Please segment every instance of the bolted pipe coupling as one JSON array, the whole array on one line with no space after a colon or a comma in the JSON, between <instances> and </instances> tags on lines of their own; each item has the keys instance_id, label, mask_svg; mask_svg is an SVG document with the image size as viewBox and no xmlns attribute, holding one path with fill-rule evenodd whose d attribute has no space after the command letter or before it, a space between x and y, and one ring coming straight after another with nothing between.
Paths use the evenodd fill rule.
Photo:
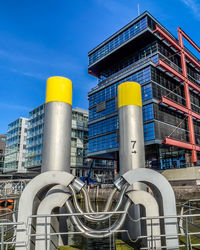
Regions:
<instances>
[{"instance_id":1,"label":"bolted pipe coupling","mask_svg":"<svg viewBox=\"0 0 200 250\"><path fill-rule=\"evenodd\" d=\"M126 180L122 177L118 178L114 183L115 186L120 192L123 186L126 182Z\"/></svg>"},{"instance_id":2,"label":"bolted pipe coupling","mask_svg":"<svg viewBox=\"0 0 200 250\"><path fill-rule=\"evenodd\" d=\"M72 183L72 185L77 192L80 192L83 187L85 186L85 183L80 180L79 178L75 178Z\"/></svg>"}]
</instances>

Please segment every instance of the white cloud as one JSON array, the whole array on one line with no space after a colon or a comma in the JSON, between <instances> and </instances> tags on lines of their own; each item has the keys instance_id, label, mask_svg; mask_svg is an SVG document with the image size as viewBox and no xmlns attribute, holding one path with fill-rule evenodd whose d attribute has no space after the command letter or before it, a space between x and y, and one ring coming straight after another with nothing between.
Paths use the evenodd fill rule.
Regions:
<instances>
[{"instance_id":1,"label":"white cloud","mask_svg":"<svg viewBox=\"0 0 200 250\"><path fill-rule=\"evenodd\" d=\"M34 73L20 70L16 69L12 67L10 67L0 66L0 70L1 69L5 71L11 72L19 75L23 75L29 77L41 80L45 80L47 78L43 75L38 73Z\"/></svg>"},{"instance_id":2,"label":"white cloud","mask_svg":"<svg viewBox=\"0 0 200 250\"><path fill-rule=\"evenodd\" d=\"M200 20L200 3L198 2L196 1L198 0L181 0L190 10L196 19Z\"/></svg>"},{"instance_id":3,"label":"white cloud","mask_svg":"<svg viewBox=\"0 0 200 250\"><path fill-rule=\"evenodd\" d=\"M13 103L0 103L0 107L6 109L4 108L14 110L19 110L26 111L26 112L31 110L31 108L26 106L11 104Z\"/></svg>"}]
</instances>

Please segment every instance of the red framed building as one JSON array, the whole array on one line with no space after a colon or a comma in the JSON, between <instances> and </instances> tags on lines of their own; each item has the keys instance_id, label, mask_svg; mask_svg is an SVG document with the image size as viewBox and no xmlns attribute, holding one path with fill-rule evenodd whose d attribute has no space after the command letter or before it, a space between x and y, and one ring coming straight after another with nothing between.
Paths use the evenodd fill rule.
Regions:
<instances>
[{"instance_id":1,"label":"red framed building","mask_svg":"<svg viewBox=\"0 0 200 250\"><path fill-rule=\"evenodd\" d=\"M174 36L163 26L148 12L145 12L104 41L88 53L89 59L88 73L98 78L98 84L88 93L89 101L89 151L88 156L97 159L110 159L118 162L119 141L118 124L117 95L117 88L120 83L124 81L135 81L140 83L142 88L143 116L146 166L159 169L178 168L186 167L197 165L200 160L200 61L195 55L184 46L184 40L186 40L200 53L200 49L195 43L184 31L178 28L178 34L177 38Z\"/></svg>"}]
</instances>

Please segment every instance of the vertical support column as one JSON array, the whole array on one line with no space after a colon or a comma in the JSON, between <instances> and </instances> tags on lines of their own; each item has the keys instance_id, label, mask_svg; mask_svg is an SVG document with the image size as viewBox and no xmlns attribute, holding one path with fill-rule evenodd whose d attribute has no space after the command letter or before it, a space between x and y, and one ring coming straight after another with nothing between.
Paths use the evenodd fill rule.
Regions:
<instances>
[{"instance_id":1,"label":"vertical support column","mask_svg":"<svg viewBox=\"0 0 200 250\"><path fill-rule=\"evenodd\" d=\"M120 161L120 174L122 175L126 172L133 169L145 167L145 162L144 141L143 126L142 111L142 107L141 88L139 84L135 82L125 82L120 84L118 88L118 97L119 119L120 143L119 155Z\"/></svg>"},{"instance_id":2,"label":"vertical support column","mask_svg":"<svg viewBox=\"0 0 200 250\"><path fill-rule=\"evenodd\" d=\"M72 83L69 79L62 77L50 77L47 81L45 111L44 131L43 142L42 165L42 172L49 171L66 171L70 174L70 163L71 141L71 131L72 109Z\"/></svg>"},{"instance_id":3,"label":"vertical support column","mask_svg":"<svg viewBox=\"0 0 200 250\"><path fill-rule=\"evenodd\" d=\"M119 149L119 162L120 174L121 176L130 170L138 168L144 168L145 164L144 139L143 130L142 111L142 107L141 88L139 84L135 82L125 82L120 84L118 88L118 97L119 119L120 146ZM129 210L129 215L137 221L133 223L128 217L124 224L124 228L128 231L131 238L135 239L141 236L144 227L139 220L141 216L141 207L139 206L132 205ZM140 190L144 189L144 184L140 183L134 183L133 188L135 190ZM121 235L124 240L128 240L126 233Z\"/></svg>"},{"instance_id":4,"label":"vertical support column","mask_svg":"<svg viewBox=\"0 0 200 250\"><path fill-rule=\"evenodd\" d=\"M179 44L181 47L180 56L181 54L181 64L183 76L185 77L184 85L184 89L186 102L186 106L189 111L191 111L191 105L189 88L188 84L186 78L187 80L187 70L185 56L184 49L182 32L180 28L178 28L178 32ZM188 117L188 124L189 130L190 142L193 146L194 147L195 143L195 138L193 120L191 115L189 112ZM192 160L193 162L197 162L197 154L195 149L193 148L192 151Z\"/></svg>"}]
</instances>

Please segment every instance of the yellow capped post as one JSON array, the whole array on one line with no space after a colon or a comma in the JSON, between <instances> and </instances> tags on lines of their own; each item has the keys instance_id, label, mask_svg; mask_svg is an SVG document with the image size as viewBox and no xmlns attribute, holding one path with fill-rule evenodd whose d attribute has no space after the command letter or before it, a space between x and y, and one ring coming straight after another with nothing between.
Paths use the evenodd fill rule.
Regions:
<instances>
[{"instance_id":1,"label":"yellow capped post","mask_svg":"<svg viewBox=\"0 0 200 250\"><path fill-rule=\"evenodd\" d=\"M46 94L46 99L45 103L52 102L64 102L69 104L72 105L72 81L67 78L58 76L54 76L47 79Z\"/></svg>"},{"instance_id":2,"label":"yellow capped post","mask_svg":"<svg viewBox=\"0 0 200 250\"><path fill-rule=\"evenodd\" d=\"M121 175L132 169L140 168L145 166L144 149L144 140L143 127L142 108L141 85L135 82L123 82L118 87L118 100L119 118L120 148L119 146L120 164L120 173Z\"/></svg>"},{"instance_id":3,"label":"yellow capped post","mask_svg":"<svg viewBox=\"0 0 200 250\"><path fill-rule=\"evenodd\" d=\"M136 105L142 107L141 87L140 84L139 84L135 82L124 82L118 86L118 108L122 107L123 106L132 105Z\"/></svg>"},{"instance_id":4,"label":"yellow capped post","mask_svg":"<svg viewBox=\"0 0 200 250\"><path fill-rule=\"evenodd\" d=\"M70 174L70 163L71 141L71 135L72 113L72 81L66 78L58 76L54 76L47 79L46 94L45 111L44 124L43 145L42 162L42 166L41 168L42 172L51 171L66 171Z\"/></svg>"}]
</instances>

